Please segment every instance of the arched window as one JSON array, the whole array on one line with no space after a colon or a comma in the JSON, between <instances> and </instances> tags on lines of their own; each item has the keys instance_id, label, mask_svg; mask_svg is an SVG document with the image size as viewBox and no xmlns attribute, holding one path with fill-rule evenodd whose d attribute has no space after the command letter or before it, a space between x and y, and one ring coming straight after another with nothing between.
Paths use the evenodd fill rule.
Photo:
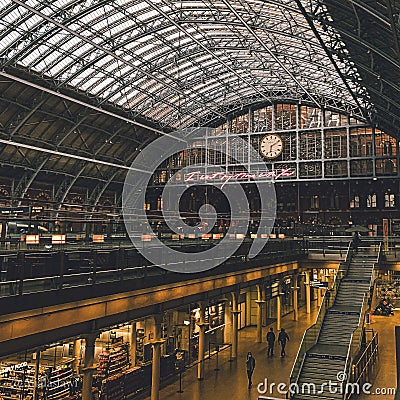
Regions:
<instances>
[{"instance_id":1,"label":"arched window","mask_svg":"<svg viewBox=\"0 0 400 400\"><path fill-rule=\"evenodd\" d=\"M160 196L157 201L157 209L158 211L162 211L163 207L163 200L161 196Z\"/></svg>"},{"instance_id":2,"label":"arched window","mask_svg":"<svg viewBox=\"0 0 400 400\"><path fill-rule=\"evenodd\" d=\"M360 199L359 195L354 195L350 201L350 208L359 208L360 206Z\"/></svg>"},{"instance_id":3,"label":"arched window","mask_svg":"<svg viewBox=\"0 0 400 400\"><path fill-rule=\"evenodd\" d=\"M377 206L377 197L375 193L371 194L370 193L367 197L367 203L366 201L367 208L376 208Z\"/></svg>"},{"instance_id":4,"label":"arched window","mask_svg":"<svg viewBox=\"0 0 400 400\"><path fill-rule=\"evenodd\" d=\"M317 195L313 195L311 198L311 209L319 209L319 196Z\"/></svg>"},{"instance_id":5,"label":"arched window","mask_svg":"<svg viewBox=\"0 0 400 400\"><path fill-rule=\"evenodd\" d=\"M388 208L394 208L395 206L395 197L394 193L392 193L388 190L387 192L386 190L384 197L385 203L385 207Z\"/></svg>"}]
</instances>

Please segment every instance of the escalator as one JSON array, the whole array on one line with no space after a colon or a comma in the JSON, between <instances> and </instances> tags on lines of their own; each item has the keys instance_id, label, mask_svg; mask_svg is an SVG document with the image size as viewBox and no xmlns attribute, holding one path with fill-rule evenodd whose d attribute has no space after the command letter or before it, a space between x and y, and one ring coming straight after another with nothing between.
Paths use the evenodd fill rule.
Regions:
<instances>
[{"instance_id":1,"label":"escalator","mask_svg":"<svg viewBox=\"0 0 400 400\"><path fill-rule=\"evenodd\" d=\"M345 274L337 283L331 305L324 299L325 310L319 316L321 323L316 323L305 335L292 371L291 380L291 390L297 392L291 394L291 399L302 400L319 398L324 399L344 399L348 373L354 353L360 347L364 316L368 303L375 265L378 261L381 247L365 247L359 249L358 253L352 255L349 251Z\"/></svg>"}]
</instances>

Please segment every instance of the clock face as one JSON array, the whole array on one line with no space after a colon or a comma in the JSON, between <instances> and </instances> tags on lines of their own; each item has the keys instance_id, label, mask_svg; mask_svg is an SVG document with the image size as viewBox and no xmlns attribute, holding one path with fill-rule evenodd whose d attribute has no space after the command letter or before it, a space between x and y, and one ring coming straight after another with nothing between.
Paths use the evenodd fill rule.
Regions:
<instances>
[{"instance_id":1,"label":"clock face","mask_svg":"<svg viewBox=\"0 0 400 400\"><path fill-rule=\"evenodd\" d=\"M282 153L283 149L283 141L281 137L277 134L268 134L264 136L263 136L260 142L260 148L259 146L260 154L264 157L270 159L274 159L276 158Z\"/></svg>"}]
</instances>

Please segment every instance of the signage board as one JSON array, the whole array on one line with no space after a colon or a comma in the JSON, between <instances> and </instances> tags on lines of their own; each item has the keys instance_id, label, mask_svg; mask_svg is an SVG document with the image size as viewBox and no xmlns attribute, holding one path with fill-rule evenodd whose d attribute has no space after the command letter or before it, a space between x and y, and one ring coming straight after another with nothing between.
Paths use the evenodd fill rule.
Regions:
<instances>
[{"instance_id":1,"label":"signage board","mask_svg":"<svg viewBox=\"0 0 400 400\"><path fill-rule=\"evenodd\" d=\"M141 235L141 240L144 242L150 242L152 239L152 235L148 234L145 234ZM103 241L104 243L104 239L103 237Z\"/></svg>"},{"instance_id":2,"label":"signage board","mask_svg":"<svg viewBox=\"0 0 400 400\"><path fill-rule=\"evenodd\" d=\"M39 235L33 235L27 234L25 240L26 244L29 245L36 245L40 243L40 240Z\"/></svg>"},{"instance_id":3,"label":"signage board","mask_svg":"<svg viewBox=\"0 0 400 400\"><path fill-rule=\"evenodd\" d=\"M0 214L5 215L14 215L29 214L30 210L30 207L26 206L24 207L0 207Z\"/></svg>"},{"instance_id":4,"label":"signage board","mask_svg":"<svg viewBox=\"0 0 400 400\"><path fill-rule=\"evenodd\" d=\"M51 243L54 244L65 244L66 242L66 235L64 234L53 234L52 236Z\"/></svg>"},{"instance_id":5,"label":"signage board","mask_svg":"<svg viewBox=\"0 0 400 400\"><path fill-rule=\"evenodd\" d=\"M104 235L102 234L94 234L92 237L92 242L95 243L104 243Z\"/></svg>"},{"instance_id":6,"label":"signage board","mask_svg":"<svg viewBox=\"0 0 400 400\"><path fill-rule=\"evenodd\" d=\"M328 282L315 281L311 281L310 284L311 287L320 288L328 288Z\"/></svg>"}]
</instances>

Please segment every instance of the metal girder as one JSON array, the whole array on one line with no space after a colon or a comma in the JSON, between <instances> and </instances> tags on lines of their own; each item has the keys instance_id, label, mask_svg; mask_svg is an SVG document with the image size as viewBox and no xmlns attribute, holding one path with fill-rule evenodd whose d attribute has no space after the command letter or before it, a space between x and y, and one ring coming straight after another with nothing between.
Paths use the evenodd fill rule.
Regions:
<instances>
[{"instance_id":1,"label":"metal girder","mask_svg":"<svg viewBox=\"0 0 400 400\"><path fill-rule=\"evenodd\" d=\"M34 168L36 169L26 171L16 187L13 196L14 198L18 199L18 205L22 205L21 204L30 187L41 171L44 170L46 164L53 156L53 154L48 154L44 153L39 157L40 163ZM31 117L46 100L45 99L35 106L31 111L27 112L25 116L20 119L8 136L11 137L17 133L19 128ZM88 115L84 115L61 137L57 143L55 143L53 148L56 149L81 125L87 119ZM95 158L99 154L106 144L104 142L92 153ZM118 135L122 131L122 127L109 137L112 139ZM80 176L84 172L85 166L78 174L76 177ZM88 163L86 161L85 167ZM67 195L68 191L64 193Z\"/></svg>"},{"instance_id":2,"label":"metal girder","mask_svg":"<svg viewBox=\"0 0 400 400\"><path fill-rule=\"evenodd\" d=\"M327 24L337 31L345 44L347 52L360 73L361 85L365 87L371 101L374 122L392 134L400 135L400 98L399 94L400 88L400 60L398 50L398 29L395 25L394 13L400 13L400 8L398 2L392 2L385 0L372 0L367 2L356 0L347 0L343 2L336 0L324 0L323 5L331 17Z\"/></svg>"},{"instance_id":3,"label":"metal girder","mask_svg":"<svg viewBox=\"0 0 400 400\"><path fill-rule=\"evenodd\" d=\"M17 205L20 206L22 201L30 186L37 176L42 167L47 161L44 154L38 157L38 166L33 170L26 170L21 178L15 187L13 192L11 195L13 202L17 202Z\"/></svg>"},{"instance_id":4,"label":"metal girder","mask_svg":"<svg viewBox=\"0 0 400 400\"><path fill-rule=\"evenodd\" d=\"M110 50L106 47L99 45L95 42L89 39L83 35L76 32L65 25L46 15L38 11L34 8L27 5L24 1L16 0L11 0L15 3L21 6L26 8L34 14L55 25L60 29L64 30L86 43L90 44L94 48L98 49L120 61L123 65L128 64L132 69L142 73L144 72L139 68L132 62L126 60L121 56L112 50ZM184 94L179 88L178 84L174 86L166 82L173 80L171 77L165 76L161 79L155 76L156 75L146 74L148 79L157 80L161 84L165 86L173 92L183 95ZM173 107L176 106L173 104L169 104Z\"/></svg>"},{"instance_id":5,"label":"metal girder","mask_svg":"<svg viewBox=\"0 0 400 400\"><path fill-rule=\"evenodd\" d=\"M293 81L297 83L300 88L313 100L318 107L322 107L321 106L311 93L305 87L297 78L280 60L274 53L258 36L253 29L249 24L228 1L222 0L223 3L230 9L249 32L255 39L266 51L272 58L288 75Z\"/></svg>"},{"instance_id":6,"label":"metal girder","mask_svg":"<svg viewBox=\"0 0 400 400\"><path fill-rule=\"evenodd\" d=\"M233 2L224 1L217 6L209 0L178 3L168 0L153 1L145 0L98 1L94 2L79 0L63 5L43 0L33 7L20 0L6 0L0 11L7 25L0 32L8 44L0 52L3 64L21 65L43 76L54 85L68 86L89 95L99 104L110 102L124 108L134 116L141 115L157 122L164 127L186 126L225 118L226 112L240 104L244 106L250 98L257 102L273 101L275 93L287 91L283 98L294 97L301 98L305 94L318 105L318 100L337 97L337 103L349 103L348 111L356 110L356 106L323 51L318 41L313 38L303 16L292 0L274 1L244 0ZM15 30L15 40L8 40L6 30ZM317 64L325 67L317 70Z\"/></svg>"},{"instance_id":7,"label":"metal girder","mask_svg":"<svg viewBox=\"0 0 400 400\"><path fill-rule=\"evenodd\" d=\"M340 77L359 108L364 118L371 119L371 104L368 100L368 94L365 89L360 83L361 79L356 68L344 50L344 45L330 25L326 23L327 19L329 16L319 3L318 7L313 8L312 12L306 10L300 0L295 0L299 8L302 12L318 40L325 51L336 71ZM331 39L330 44L335 46L328 48L326 43L322 38L318 30L315 25L314 21L317 21L322 24L325 30L329 31L329 35ZM339 67L334 55L338 57L342 63L346 64L346 70L345 72Z\"/></svg>"},{"instance_id":8,"label":"metal girder","mask_svg":"<svg viewBox=\"0 0 400 400\"><path fill-rule=\"evenodd\" d=\"M102 184L97 185L96 187L93 191L89 198L89 203L93 205L93 207L97 206L98 203L100 199L104 192L113 180L118 172L119 171L114 171L108 178L106 182Z\"/></svg>"},{"instance_id":9,"label":"metal girder","mask_svg":"<svg viewBox=\"0 0 400 400\"><path fill-rule=\"evenodd\" d=\"M386 2L388 10L388 14L390 21L392 31L393 35L393 38L395 46L395 50L397 54L397 55L400 59L400 47L399 36L400 26L398 22L397 25L394 16L394 10L392 4L392 0L386 0ZM399 18L400 14L398 14Z\"/></svg>"},{"instance_id":10,"label":"metal girder","mask_svg":"<svg viewBox=\"0 0 400 400\"><path fill-rule=\"evenodd\" d=\"M93 105L88 102L81 101L73 97L62 93L56 90L51 89L16 76L6 72L0 71L0 76L16 81L44 92L49 93L57 97L62 98L85 107L91 110L94 110L100 113L117 119L140 127L148 130L155 133L164 135L168 135L168 133L159 129L153 127L149 125L146 125L133 119L127 117Z\"/></svg>"}]
</instances>

